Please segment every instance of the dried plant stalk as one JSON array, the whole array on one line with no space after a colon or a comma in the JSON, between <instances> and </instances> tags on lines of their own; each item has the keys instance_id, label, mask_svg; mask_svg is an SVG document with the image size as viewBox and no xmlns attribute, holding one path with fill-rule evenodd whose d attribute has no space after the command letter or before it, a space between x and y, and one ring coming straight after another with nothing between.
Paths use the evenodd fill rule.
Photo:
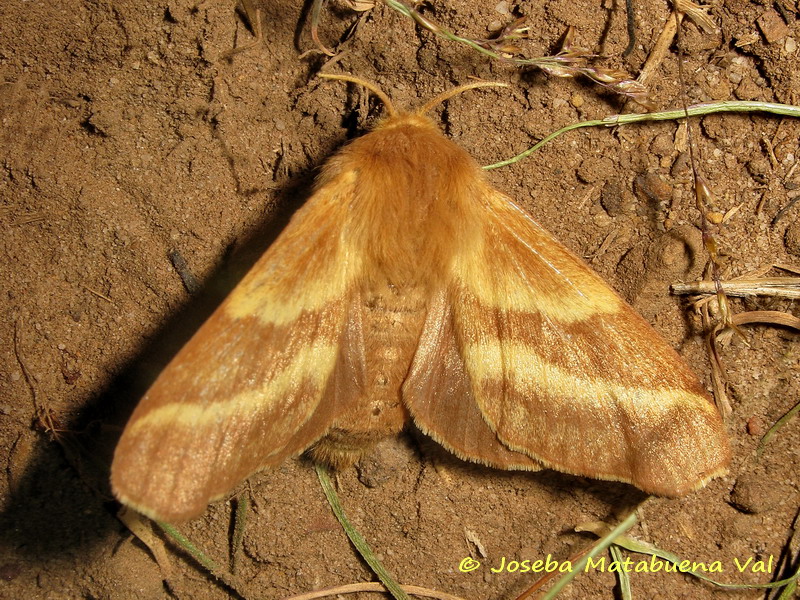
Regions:
<instances>
[{"instance_id":1,"label":"dried plant stalk","mask_svg":"<svg viewBox=\"0 0 800 600\"><path fill-rule=\"evenodd\" d=\"M561 50L554 56L527 58L520 57L522 50L517 44L518 40L528 37L529 26L525 24L525 18L518 18L509 24L496 36L490 39L467 38L453 33L419 12L416 3L410 5L400 0L383 0L386 6L413 20L420 26L445 39L463 44L478 52L494 59L537 68L557 77L573 77L584 76L618 94L626 96L649 110L655 107L645 86L621 70L596 66L590 63L597 55L573 43L573 33L571 27L565 35ZM318 27L324 0L314 0L312 5L311 28L312 37L318 49L330 57L336 53L322 44L318 35ZM362 0L356 4L349 3L354 10L365 11L372 7L372 2Z\"/></svg>"},{"instance_id":2,"label":"dried plant stalk","mask_svg":"<svg viewBox=\"0 0 800 600\"><path fill-rule=\"evenodd\" d=\"M729 281L721 281L720 284L723 292L730 296L741 297L767 296L794 299L800 299L800 278L780 277L768 278L740 279ZM716 283L712 281L699 281L688 283L678 283L671 286L672 292L676 294L717 294Z\"/></svg>"}]
</instances>

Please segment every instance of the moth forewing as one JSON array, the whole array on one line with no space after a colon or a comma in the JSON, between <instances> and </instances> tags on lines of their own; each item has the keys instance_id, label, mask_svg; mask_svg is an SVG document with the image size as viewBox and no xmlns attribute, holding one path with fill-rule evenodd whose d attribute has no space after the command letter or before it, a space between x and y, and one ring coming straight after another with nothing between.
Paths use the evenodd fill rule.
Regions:
<instances>
[{"instance_id":1,"label":"moth forewing","mask_svg":"<svg viewBox=\"0 0 800 600\"><path fill-rule=\"evenodd\" d=\"M477 164L421 114L392 113L376 129L349 144L330 160L311 198L226 301L172 361L140 403L123 434L112 467L112 487L121 501L152 517L174 522L194 516L253 472L311 448L314 458L342 467L353 462L378 439L398 433L409 418L428 435L461 458L501 468L535 470L544 466L575 474L627 482L655 494L678 495L699 487L726 468L730 456L722 422L697 378L669 345L596 274L507 198L490 187Z\"/></svg>"},{"instance_id":2,"label":"moth forewing","mask_svg":"<svg viewBox=\"0 0 800 600\"><path fill-rule=\"evenodd\" d=\"M172 522L184 520L202 514L209 501L223 496L251 473L299 454L325 434L338 411L345 411L359 399L353 392L355 352L342 348L344 328L352 302L359 263L350 253L340 233L347 206L340 201L344 184L337 178L321 186L231 294L168 365L137 406L119 442L112 466L112 488L120 501L151 517Z\"/></svg>"}]
</instances>

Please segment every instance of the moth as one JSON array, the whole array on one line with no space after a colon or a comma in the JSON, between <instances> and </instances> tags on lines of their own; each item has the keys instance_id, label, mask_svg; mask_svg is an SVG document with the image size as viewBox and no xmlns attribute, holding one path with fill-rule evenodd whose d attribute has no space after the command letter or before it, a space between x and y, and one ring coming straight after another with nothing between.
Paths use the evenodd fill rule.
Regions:
<instances>
[{"instance_id":1,"label":"moth","mask_svg":"<svg viewBox=\"0 0 800 600\"><path fill-rule=\"evenodd\" d=\"M400 432L409 422L461 459L501 469L537 470L547 468L587 477L626 482L654 495L677 496L693 491L725 471L730 451L721 418L695 374L666 342L590 268L502 193L494 189L469 154L444 136L424 113L463 88L440 96L413 113L397 112L383 92L355 78L336 77L365 85L383 100L388 116L369 133L350 142L327 162L311 196L257 263L163 371L135 409L119 441L112 466L112 489L121 502L158 521L179 522L196 516L251 474L308 450L313 459L340 468L352 464L377 441Z\"/></svg>"}]
</instances>

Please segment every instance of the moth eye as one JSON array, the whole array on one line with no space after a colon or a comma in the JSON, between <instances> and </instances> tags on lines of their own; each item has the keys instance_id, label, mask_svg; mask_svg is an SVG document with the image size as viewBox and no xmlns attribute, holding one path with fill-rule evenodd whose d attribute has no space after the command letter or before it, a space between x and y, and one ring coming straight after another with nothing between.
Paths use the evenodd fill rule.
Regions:
<instances>
[{"instance_id":1,"label":"moth eye","mask_svg":"<svg viewBox=\"0 0 800 600\"><path fill-rule=\"evenodd\" d=\"M380 407L376 406L372 408L372 415L375 417L379 416L381 413L382 412Z\"/></svg>"}]
</instances>

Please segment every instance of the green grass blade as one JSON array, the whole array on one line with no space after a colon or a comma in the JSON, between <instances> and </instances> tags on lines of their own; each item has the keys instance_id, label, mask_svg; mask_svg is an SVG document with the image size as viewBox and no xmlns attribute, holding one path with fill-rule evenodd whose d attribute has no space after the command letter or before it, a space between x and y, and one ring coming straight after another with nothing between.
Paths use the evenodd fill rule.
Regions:
<instances>
[{"instance_id":1,"label":"green grass blade","mask_svg":"<svg viewBox=\"0 0 800 600\"><path fill-rule=\"evenodd\" d=\"M630 578L626 570L620 570L616 572L619 581L622 600L632 600L632 593L630 583ZM624 559L619 546L613 544L608 548L613 561L616 561L622 563Z\"/></svg>"},{"instance_id":2,"label":"green grass blade","mask_svg":"<svg viewBox=\"0 0 800 600\"><path fill-rule=\"evenodd\" d=\"M335 515L348 537L365 561L377 576L395 600L410 600L409 596L403 590L374 554L368 544L361 535L352 525L347 518L331 482L327 469L318 463L314 465L324 493Z\"/></svg>"},{"instance_id":3,"label":"green grass blade","mask_svg":"<svg viewBox=\"0 0 800 600\"><path fill-rule=\"evenodd\" d=\"M718 113L730 112L739 113L763 112L796 118L800 117L800 106L754 101L722 101L722 102L698 104L691 106L686 109L678 109L651 113L614 115L602 119L575 123L562 128L552 133L529 149L509 159L482 167L486 170L490 170L516 163L525 158L547 143L559 136L571 130L587 127L596 127L601 126L608 127L653 121L676 120L690 116L700 116Z\"/></svg>"},{"instance_id":4,"label":"green grass blade","mask_svg":"<svg viewBox=\"0 0 800 600\"><path fill-rule=\"evenodd\" d=\"M589 560L594 558L608 548L612 543L616 543L615 539L634 525L637 521L636 512L634 511L610 532L599 540L597 544L586 554L573 564L571 570L558 579L552 588L543 596L541 600L551 600L556 597L558 593L580 573L584 571Z\"/></svg>"}]
</instances>

